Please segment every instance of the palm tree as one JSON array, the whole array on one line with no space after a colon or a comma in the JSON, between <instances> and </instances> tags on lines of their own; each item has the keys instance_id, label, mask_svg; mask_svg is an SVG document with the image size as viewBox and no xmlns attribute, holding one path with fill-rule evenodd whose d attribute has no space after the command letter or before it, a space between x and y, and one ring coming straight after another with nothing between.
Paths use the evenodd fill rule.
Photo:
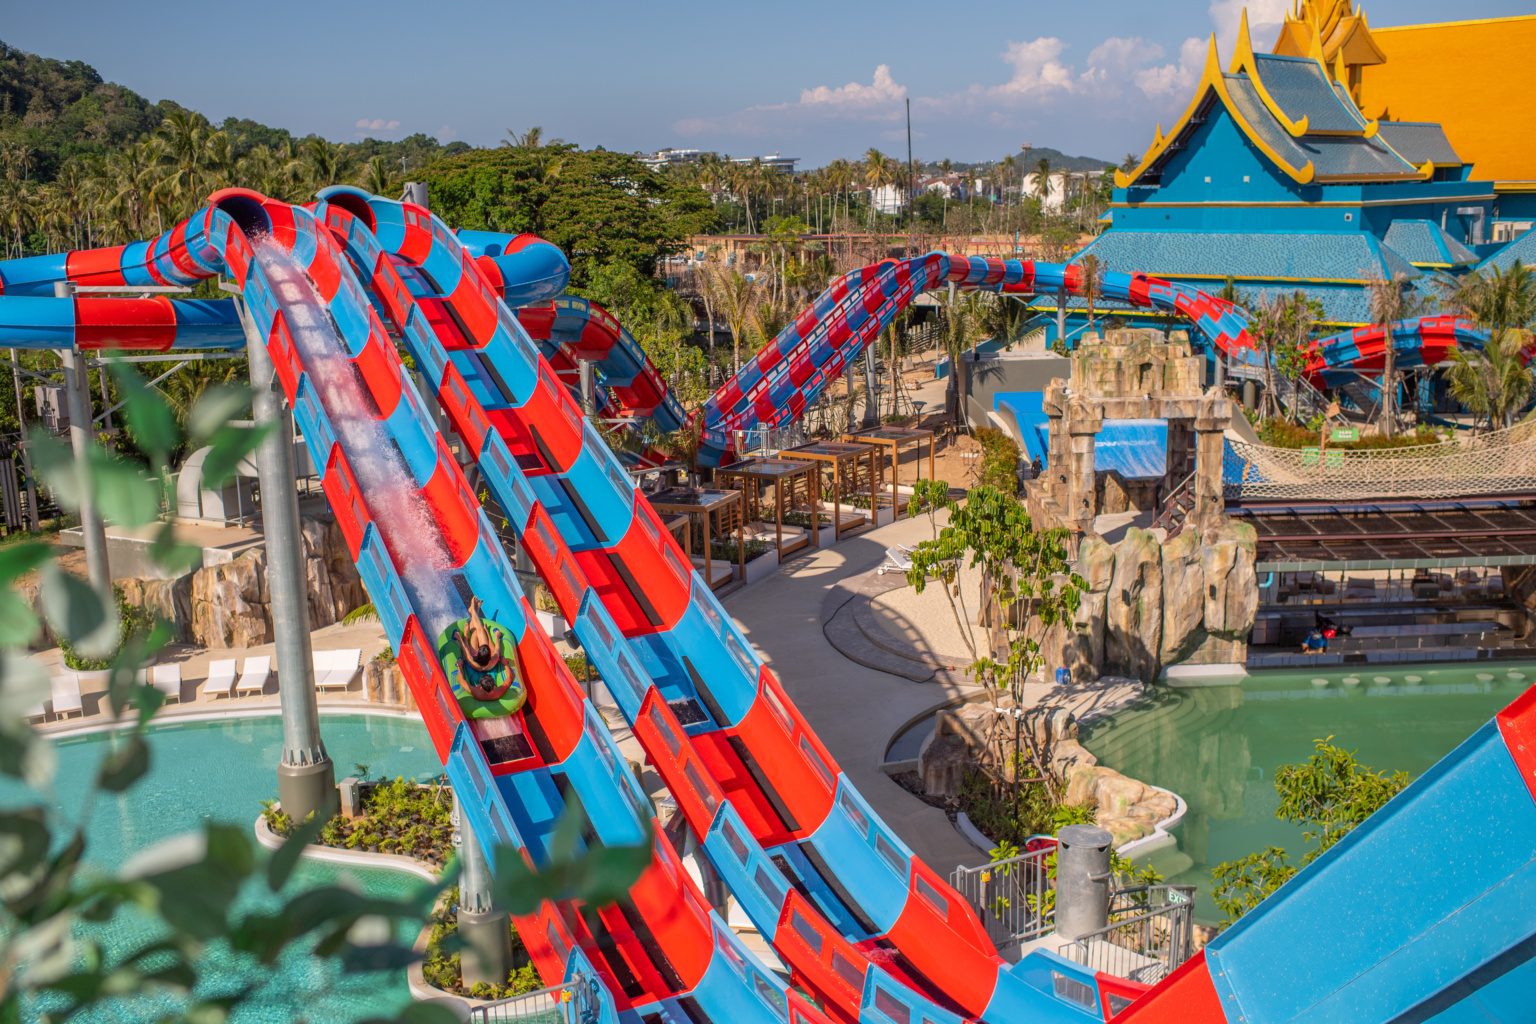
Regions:
<instances>
[{"instance_id":1,"label":"palm tree","mask_svg":"<svg viewBox=\"0 0 1536 1024\"><path fill-rule=\"evenodd\" d=\"M1489 430L1512 425L1514 415L1530 399L1533 388L1532 370L1523 362L1522 351L1531 341L1530 333L1518 327L1509 327L1495 333L1481 354L1458 348L1452 355L1453 364L1447 376L1451 395L1477 415L1487 417Z\"/></svg>"},{"instance_id":2,"label":"palm tree","mask_svg":"<svg viewBox=\"0 0 1536 1024\"><path fill-rule=\"evenodd\" d=\"M1463 277L1441 284L1442 300L1448 309L1475 322L1485 330L1494 331L1524 327L1536 322L1536 276L1517 259L1506 272L1495 265L1485 271L1471 271Z\"/></svg>"},{"instance_id":3,"label":"palm tree","mask_svg":"<svg viewBox=\"0 0 1536 1024\"><path fill-rule=\"evenodd\" d=\"M706 287L713 289L712 304L718 307L724 315L733 340L733 373L739 373L741 366L741 343L746 336L752 313L759 300L757 281L733 269L713 266L709 266L706 273Z\"/></svg>"},{"instance_id":4,"label":"palm tree","mask_svg":"<svg viewBox=\"0 0 1536 1024\"><path fill-rule=\"evenodd\" d=\"M1079 262L1080 272L1080 282L1078 293L1086 301L1087 327L1088 332L1093 332L1095 320L1095 302L1102 296L1104 275L1107 268L1094 253L1090 253L1083 256Z\"/></svg>"},{"instance_id":5,"label":"palm tree","mask_svg":"<svg viewBox=\"0 0 1536 1024\"><path fill-rule=\"evenodd\" d=\"M313 192L334 185L344 183L350 178L354 159L350 152L342 144L333 144L318 136L311 136L303 141L303 157L308 179L307 183Z\"/></svg>"},{"instance_id":6,"label":"palm tree","mask_svg":"<svg viewBox=\"0 0 1536 1024\"><path fill-rule=\"evenodd\" d=\"M1395 360L1395 341L1392 331L1392 324L1420 315L1425 305L1424 298L1408 293L1409 274L1397 271L1389 278L1378 276L1367 280L1367 286L1372 322L1383 327L1384 333L1384 347L1383 364L1380 378L1381 400L1379 418L1380 429L1385 437L1395 437L1397 376Z\"/></svg>"},{"instance_id":7,"label":"palm tree","mask_svg":"<svg viewBox=\"0 0 1536 1024\"><path fill-rule=\"evenodd\" d=\"M1036 164L1036 169L1033 175L1033 192L1039 200L1043 209L1049 198L1050 188L1051 162L1047 157L1040 157Z\"/></svg>"}]
</instances>

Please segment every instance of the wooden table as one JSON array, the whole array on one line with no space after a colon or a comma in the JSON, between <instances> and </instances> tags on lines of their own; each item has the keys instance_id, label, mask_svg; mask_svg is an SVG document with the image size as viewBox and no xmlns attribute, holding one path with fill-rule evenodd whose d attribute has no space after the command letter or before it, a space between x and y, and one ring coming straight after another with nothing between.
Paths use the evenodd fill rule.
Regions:
<instances>
[{"instance_id":1,"label":"wooden table","mask_svg":"<svg viewBox=\"0 0 1536 1024\"><path fill-rule=\"evenodd\" d=\"M737 490L703 489L679 486L668 488L646 495L653 508L663 516L677 515L701 517L703 530L702 575L711 589L717 589L735 579L744 579L744 553L743 522L745 518L744 499L742 492ZM737 566L732 570L727 561L723 576L717 575L711 553L713 533L724 530L712 530L711 522L720 523L720 516L736 511ZM696 566L700 559L692 558Z\"/></svg>"},{"instance_id":2,"label":"wooden table","mask_svg":"<svg viewBox=\"0 0 1536 1024\"><path fill-rule=\"evenodd\" d=\"M790 555L808 546L819 547L819 488L820 466L813 460L791 460L758 456L747 458L715 470L716 480L723 484L736 484L746 496L748 509L754 520L760 517L762 491L768 486L773 485L775 497L775 540L780 562ZM786 546L783 539L783 518L786 508L792 511L799 510L794 498L799 485L804 487L810 523L807 535Z\"/></svg>"},{"instance_id":3,"label":"wooden table","mask_svg":"<svg viewBox=\"0 0 1536 1024\"><path fill-rule=\"evenodd\" d=\"M871 428L842 436L845 442L874 444L882 449L880 466L883 479L884 459L886 454L890 456L892 473L891 494L896 519L903 515L899 492L900 459L903 448L912 447L917 451L914 482L921 480L921 447L924 440L928 441L929 453L929 480L935 479L935 431L927 429L885 426Z\"/></svg>"},{"instance_id":4,"label":"wooden table","mask_svg":"<svg viewBox=\"0 0 1536 1024\"><path fill-rule=\"evenodd\" d=\"M813 460L832 471L833 493L831 517L836 542L840 541L844 532L858 529L867 524L875 522L879 498L878 473L875 462L877 449L873 444L827 441L810 443L781 451L780 458L799 460ZM846 486L856 485L860 460L866 461L870 488L870 508L868 516L859 511L845 511L842 506Z\"/></svg>"}]
</instances>

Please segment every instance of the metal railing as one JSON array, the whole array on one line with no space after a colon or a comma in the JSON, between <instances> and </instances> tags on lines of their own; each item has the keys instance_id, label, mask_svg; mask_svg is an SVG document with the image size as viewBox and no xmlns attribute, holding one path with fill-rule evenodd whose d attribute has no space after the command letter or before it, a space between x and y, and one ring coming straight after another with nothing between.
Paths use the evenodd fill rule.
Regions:
<instances>
[{"instance_id":1,"label":"metal railing","mask_svg":"<svg viewBox=\"0 0 1536 1024\"><path fill-rule=\"evenodd\" d=\"M503 1022L517 1022L521 1024L597 1024L601 1016L601 1005L596 977L590 974L576 974L569 982L470 1008L470 1024L499 1024Z\"/></svg>"},{"instance_id":2,"label":"metal railing","mask_svg":"<svg viewBox=\"0 0 1536 1024\"><path fill-rule=\"evenodd\" d=\"M1164 501L1160 510L1154 521L1154 527L1160 527L1168 530L1168 538L1172 539L1180 531L1194 503L1193 485L1198 470L1191 472L1182 482L1178 484Z\"/></svg>"},{"instance_id":3,"label":"metal railing","mask_svg":"<svg viewBox=\"0 0 1536 1024\"><path fill-rule=\"evenodd\" d=\"M1164 978L1193 954L1193 886L1149 885L1117 890L1112 894L1108 925L1063 946L1059 952L1066 958L1111 975L1147 984L1154 984Z\"/></svg>"},{"instance_id":4,"label":"metal railing","mask_svg":"<svg viewBox=\"0 0 1536 1024\"><path fill-rule=\"evenodd\" d=\"M1001 949L1033 939L1052 930L1054 917L1054 886L1048 875L1046 860L1055 850L1051 848L1019 855L975 868L959 866L951 874L950 883L974 908L993 942Z\"/></svg>"}]
</instances>

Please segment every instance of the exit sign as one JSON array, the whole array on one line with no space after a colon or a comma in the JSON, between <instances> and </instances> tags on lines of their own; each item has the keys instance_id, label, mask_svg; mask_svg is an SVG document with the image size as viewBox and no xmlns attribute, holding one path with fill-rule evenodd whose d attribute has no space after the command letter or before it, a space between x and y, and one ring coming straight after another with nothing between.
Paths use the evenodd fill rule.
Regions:
<instances>
[{"instance_id":1,"label":"exit sign","mask_svg":"<svg viewBox=\"0 0 1536 1024\"><path fill-rule=\"evenodd\" d=\"M1336 428L1331 431L1330 440L1334 442L1355 442L1359 440L1360 436L1360 432L1358 428Z\"/></svg>"}]
</instances>

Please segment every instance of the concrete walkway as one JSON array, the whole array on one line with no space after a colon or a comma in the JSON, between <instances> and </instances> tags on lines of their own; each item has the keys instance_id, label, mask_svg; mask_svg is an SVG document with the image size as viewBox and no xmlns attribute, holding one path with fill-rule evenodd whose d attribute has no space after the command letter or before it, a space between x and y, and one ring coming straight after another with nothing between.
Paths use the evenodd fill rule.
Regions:
<instances>
[{"instance_id":1,"label":"concrete walkway","mask_svg":"<svg viewBox=\"0 0 1536 1024\"><path fill-rule=\"evenodd\" d=\"M945 877L958 864L977 865L988 858L957 833L944 812L921 801L891 780L880 768L888 742L909 722L977 688L949 683L916 683L851 662L833 648L822 632L821 610L829 590L838 580L873 569L884 560L884 548L898 543L910 545L931 536L927 517L903 520L847 539L842 543L793 560L761 581L727 596L723 603L764 658L835 759L876 811L928 865Z\"/></svg>"}]
</instances>

